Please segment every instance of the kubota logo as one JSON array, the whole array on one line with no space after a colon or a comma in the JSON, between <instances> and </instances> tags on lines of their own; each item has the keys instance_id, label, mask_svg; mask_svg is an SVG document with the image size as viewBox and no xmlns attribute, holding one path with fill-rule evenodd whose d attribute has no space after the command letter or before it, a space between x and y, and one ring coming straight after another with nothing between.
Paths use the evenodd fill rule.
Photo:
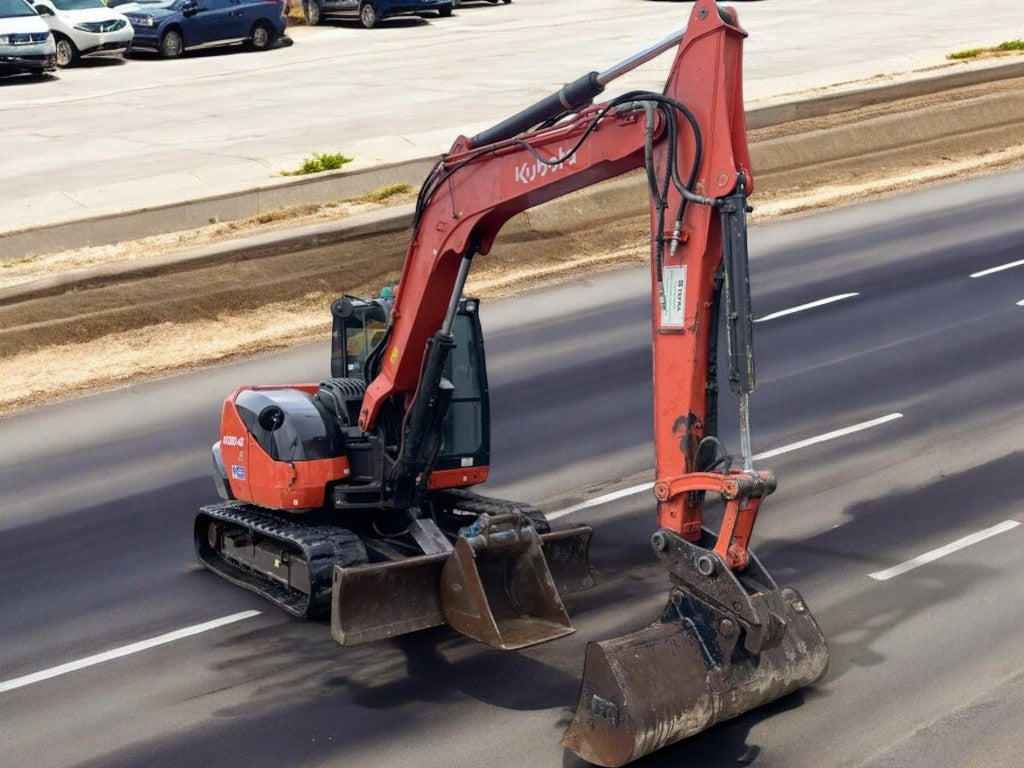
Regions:
<instances>
[{"instance_id":1,"label":"kubota logo","mask_svg":"<svg viewBox=\"0 0 1024 768\"><path fill-rule=\"evenodd\" d=\"M533 162L525 161L515 167L515 180L520 183L525 184L533 183L536 179L545 177L549 174L555 173L567 167L577 165L578 159L575 153L566 159L566 149L559 147L557 156L549 157L549 162L545 162L539 159L534 159Z\"/></svg>"}]
</instances>

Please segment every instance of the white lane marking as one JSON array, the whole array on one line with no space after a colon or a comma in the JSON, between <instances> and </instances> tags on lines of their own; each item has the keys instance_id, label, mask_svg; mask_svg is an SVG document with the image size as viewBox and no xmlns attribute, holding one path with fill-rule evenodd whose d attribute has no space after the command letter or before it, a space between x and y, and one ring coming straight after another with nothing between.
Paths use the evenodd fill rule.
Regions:
<instances>
[{"instance_id":1,"label":"white lane marking","mask_svg":"<svg viewBox=\"0 0 1024 768\"><path fill-rule=\"evenodd\" d=\"M777 448L752 456L753 460L760 460L776 456L877 426L902 417L901 413L893 413L875 419ZM650 482L621 489L545 515L548 520L554 520L585 509L602 505L632 495L644 492L653 488L654 483Z\"/></svg>"},{"instance_id":2,"label":"white lane marking","mask_svg":"<svg viewBox=\"0 0 1024 768\"><path fill-rule=\"evenodd\" d=\"M1021 306L1024 307L1024 300L1020 300L1022 301L1017 302L1017 306Z\"/></svg>"},{"instance_id":3,"label":"white lane marking","mask_svg":"<svg viewBox=\"0 0 1024 768\"><path fill-rule=\"evenodd\" d=\"M795 450L831 440L881 425L903 417L902 413L892 413L884 416L797 442L753 456L753 460L762 460Z\"/></svg>"},{"instance_id":4,"label":"white lane marking","mask_svg":"<svg viewBox=\"0 0 1024 768\"><path fill-rule=\"evenodd\" d=\"M546 514L547 520L554 520L584 509L602 505L621 498L644 492L653 488L654 482L646 483L626 488L601 496L599 496L567 508Z\"/></svg>"},{"instance_id":5,"label":"white lane marking","mask_svg":"<svg viewBox=\"0 0 1024 768\"><path fill-rule=\"evenodd\" d=\"M0 682L0 693L23 687L82 669L136 653L259 615L259 611L249 610L174 631L152 638L127 645L11 680Z\"/></svg>"},{"instance_id":6,"label":"white lane marking","mask_svg":"<svg viewBox=\"0 0 1024 768\"><path fill-rule=\"evenodd\" d=\"M964 548L999 534L1013 529L1019 526L1020 522L1013 520L1008 520L999 524L967 536L900 564L887 569L869 574L870 578L880 581L884 581L907 572Z\"/></svg>"},{"instance_id":7,"label":"white lane marking","mask_svg":"<svg viewBox=\"0 0 1024 768\"><path fill-rule=\"evenodd\" d=\"M805 304L778 311L756 319L754 321L755 323L762 322L793 314L853 297L860 295L855 292L836 295Z\"/></svg>"},{"instance_id":8,"label":"white lane marking","mask_svg":"<svg viewBox=\"0 0 1024 768\"><path fill-rule=\"evenodd\" d=\"M970 278L978 278L1009 269L1024 265L1024 259L1001 265L974 273L970 275Z\"/></svg>"}]
</instances>

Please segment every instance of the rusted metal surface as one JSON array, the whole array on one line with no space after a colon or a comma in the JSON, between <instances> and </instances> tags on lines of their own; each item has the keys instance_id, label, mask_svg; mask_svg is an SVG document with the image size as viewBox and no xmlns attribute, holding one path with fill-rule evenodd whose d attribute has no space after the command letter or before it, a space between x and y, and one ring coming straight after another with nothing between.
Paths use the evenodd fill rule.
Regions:
<instances>
[{"instance_id":1,"label":"rusted metal surface","mask_svg":"<svg viewBox=\"0 0 1024 768\"><path fill-rule=\"evenodd\" d=\"M448 623L466 635L498 647L512 650L566 634L573 631L559 596L594 586L589 569L589 546L593 529L583 526L539 535L522 515L502 521L489 536L480 536L481 528L466 529L471 538L460 536L453 551L334 570L331 606L332 636L343 645L353 645L392 637ZM442 593L449 593L448 601L442 601ZM488 527L497 518L488 517Z\"/></svg>"},{"instance_id":2,"label":"rusted metal surface","mask_svg":"<svg viewBox=\"0 0 1024 768\"><path fill-rule=\"evenodd\" d=\"M464 530L456 542L454 551L445 564L441 580L441 603L447 623L464 634L499 649L513 650L563 636L574 631L544 557L540 537L526 518L520 512L495 516L481 515L477 523Z\"/></svg>"},{"instance_id":3,"label":"rusted metal surface","mask_svg":"<svg viewBox=\"0 0 1024 768\"><path fill-rule=\"evenodd\" d=\"M797 591L779 587L751 553L750 573L739 575L729 570L714 553L663 530L655 534L655 548L670 569L674 586L661 617L645 629L615 639L588 644L580 695L573 721L563 736L563 745L588 761L603 766L619 766L780 697L819 679L826 671L829 656L825 639ZM704 531L704 543L715 540L713 534Z\"/></svg>"},{"instance_id":4,"label":"rusted metal surface","mask_svg":"<svg viewBox=\"0 0 1024 768\"><path fill-rule=\"evenodd\" d=\"M544 557L559 594L565 595L589 589L595 585L589 567L589 548L594 530L587 525L539 534Z\"/></svg>"},{"instance_id":5,"label":"rusted metal surface","mask_svg":"<svg viewBox=\"0 0 1024 768\"><path fill-rule=\"evenodd\" d=\"M438 597L437 583L440 571L449 555L442 553L350 568L335 567L333 577L331 615L332 636L342 645L352 645L393 637L446 623Z\"/></svg>"}]
</instances>

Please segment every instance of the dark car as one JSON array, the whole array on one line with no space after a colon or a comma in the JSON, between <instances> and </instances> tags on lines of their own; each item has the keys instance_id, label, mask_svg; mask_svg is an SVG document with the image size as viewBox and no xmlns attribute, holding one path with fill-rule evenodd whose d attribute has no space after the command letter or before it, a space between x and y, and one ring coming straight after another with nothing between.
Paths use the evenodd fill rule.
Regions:
<instances>
[{"instance_id":1,"label":"dark car","mask_svg":"<svg viewBox=\"0 0 1024 768\"><path fill-rule=\"evenodd\" d=\"M380 20L397 16L418 15L435 12L442 17L450 17L453 7L453 0L303 0L303 11L308 24L316 25L326 18L358 18L365 28L373 28Z\"/></svg>"},{"instance_id":2,"label":"dark car","mask_svg":"<svg viewBox=\"0 0 1024 768\"><path fill-rule=\"evenodd\" d=\"M243 42L252 49L259 50L270 48L285 32L287 24L284 0L161 0L157 2L131 3L119 7L131 23L134 30L132 49L154 49L166 58L174 58L181 55L185 50Z\"/></svg>"}]
</instances>

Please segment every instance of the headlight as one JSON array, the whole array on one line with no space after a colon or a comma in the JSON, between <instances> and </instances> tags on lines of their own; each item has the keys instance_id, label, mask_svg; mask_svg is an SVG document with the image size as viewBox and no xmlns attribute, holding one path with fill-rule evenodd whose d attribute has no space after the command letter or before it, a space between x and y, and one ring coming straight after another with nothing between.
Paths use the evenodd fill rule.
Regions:
<instances>
[{"instance_id":1,"label":"headlight","mask_svg":"<svg viewBox=\"0 0 1024 768\"><path fill-rule=\"evenodd\" d=\"M80 31L94 33L113 32L119 30L125 26L125 21L121 19L92 22L85 22L74 25L75 29Z\"/></svg>"},{"instance_id":2,"label":"headlight","mask_svg":"<svg viewBox=\"0 0 1024 768\"><path fill-rule=\"evenodd\" d=\"M156 22L152 16L130 17L132 25L136 27L140 27L151 28L156 26Z\"/></svg>"},{"instance_id":3,"label":"headlight","mask_svg":"<svg viewBox=\"0 0 1024 768\"><path fill-rule=\"evenodd\" d=\"M47 33L15 33L8 35L0 36L0 42L4 42L12 46L19 45L23 45L36 44L44 42L49 38L50 34L48 31Z\"/></svg>"}]
</instances>

